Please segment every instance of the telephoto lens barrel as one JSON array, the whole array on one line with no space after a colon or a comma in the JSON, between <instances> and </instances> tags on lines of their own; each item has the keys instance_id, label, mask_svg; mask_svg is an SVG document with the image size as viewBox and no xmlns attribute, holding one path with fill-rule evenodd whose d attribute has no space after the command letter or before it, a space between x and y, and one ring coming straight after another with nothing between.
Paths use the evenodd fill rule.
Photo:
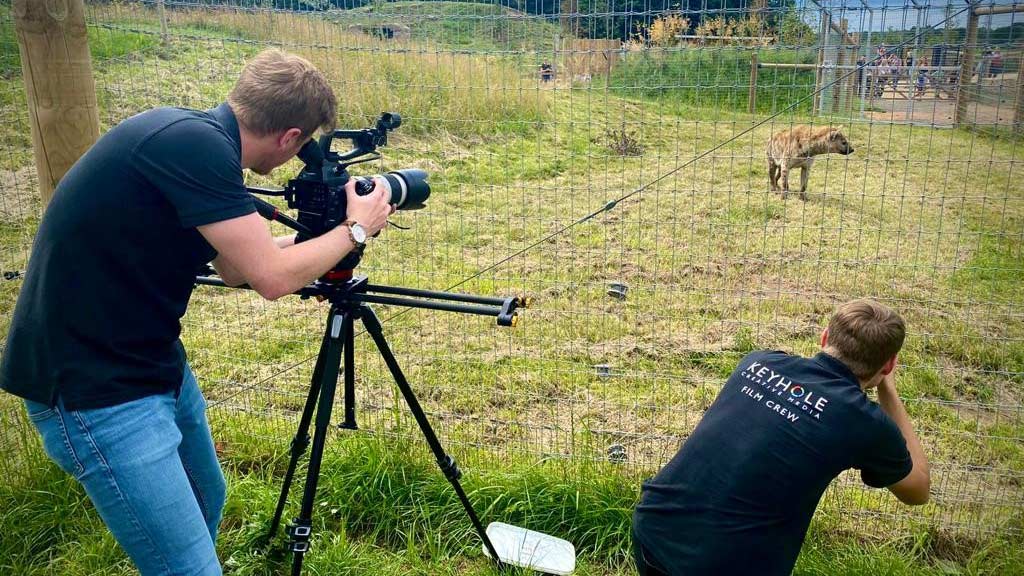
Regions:
<instances>
[{"instance_id":1,"label":"telephoto lens barrel","mask_svg":"<svg viewBox=\"0 0 1024 576\"><path fill-rule=\"evenodd\" d=\"M390 196L389 203L396 205L399 210L414 210L424 208L425 202L430 194L430 188L427 180L428 176L426 172L422 170L410 168L389 172L385 174L362 177L356 177L356 192L360 195L368 195L374 188L373 178L380 178L386 183Z\"/></svg>"}]
</instances>

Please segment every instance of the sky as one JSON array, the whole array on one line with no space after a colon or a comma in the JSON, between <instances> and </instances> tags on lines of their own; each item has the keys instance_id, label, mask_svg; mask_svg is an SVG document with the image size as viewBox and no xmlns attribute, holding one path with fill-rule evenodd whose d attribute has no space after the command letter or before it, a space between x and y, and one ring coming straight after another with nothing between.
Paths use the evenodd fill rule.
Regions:
<instances>
[{"instance_id":1,"label":"sky","mask_svg":"<svg viewBox=\"0 0 1024 576\"><path fill-rule=\"evenodd\" d=\"M954 14L965 9L968 4L963 0L918 0L917 6L910 0L862 0L820 0L819 4L829 9L835 18L847 18L850 31L884 31L890 28L899 30L912 28L917 25L920 13L924 26L936 25L940 28L944 27L943 21L947 18L947 6L951 7L949 13ZM1017 23L1024 23L1024 0L1017 0L1017 4L1022 8L1021 12L1007 14L982 16L979 22L980 28L997 28ZM798 0L798 4L806 10L808 19L817 8L812 0ZM1004 5L1013 5L1015 0L985 0L981 6ZM953 19L954 27L965 25L967 14L965 10Z\"/></svg>"}]
</instances>

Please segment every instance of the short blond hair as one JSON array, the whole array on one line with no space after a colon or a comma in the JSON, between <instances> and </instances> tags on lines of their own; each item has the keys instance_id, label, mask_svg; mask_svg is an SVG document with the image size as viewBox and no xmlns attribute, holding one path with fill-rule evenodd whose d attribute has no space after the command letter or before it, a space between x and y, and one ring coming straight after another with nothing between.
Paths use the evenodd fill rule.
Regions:
<instances>
[{"instance_id":1,"label":"short blond hair","mask_svg":"<svg viewBox=\"0 0 1024 576\"><path fill-rule=\"evenodd\" d=\"M275 49L267 49L260 53L246 64L236 84L228 96L228 102L240 123L260 137L292 128L299 128L305 136L312 136L317 129L328 131L333 129L337 111L337 100L325 76L304 58Z\"/></svg>"},{"instance_id":2,"label":"short blond hair","mask_svg":"<svg viewBox=\"0 0 1024 576\"><path fill-rule=\"evenodd\" d=\"M826 351L847 365L859 379L866 380L876 375L885 364L899 352L905 339L905 325L903 319L892 309L874 300L868 299L857 299L843 304L838 307L829 323Z\"/></svg>"}]
</instances>

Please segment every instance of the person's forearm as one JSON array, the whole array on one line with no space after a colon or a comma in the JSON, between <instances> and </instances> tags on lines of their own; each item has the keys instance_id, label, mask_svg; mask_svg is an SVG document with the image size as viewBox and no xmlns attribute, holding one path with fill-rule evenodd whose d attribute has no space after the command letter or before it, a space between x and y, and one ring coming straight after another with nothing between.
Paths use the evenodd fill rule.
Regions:
<instances>
[{"instance_id":1,"label":"person's forearm","mask_svg":"<svg viewBox=\"0 0 1024 576\"><path fill-rule=\"evenodd\" d=\"M892 419L901 432L905 440L913 462L914 471L929 473L929 465L921 444L913 428L908 414L896 391L894 386L882 384L878 388L879 403L884 412Z\"/></svg>"},{"instance_id":2,"label":"person's forearm","mask_svg":"<svg viewBox=\"0 0 1024 576\"><path fill-rule=\"evenodd\" d=\"M273 280L273 287L266 291L265 296L271 299L295 292L326 273L354 248L346 227L340 226L322 235L297 244L291 242L280 250L278 257L274 261L270 276ZM287 240L279 238L274 241L279 243Z\"/></svg>"},{"instance_id":3,"label":"person's forearm","mask_svg":"<svg viewBox=\"0 0 1024 576\"><path fill-rule=\"evenodd\" d=\"M293 234L288 235L275 237L274 240L279 248L287 248L295 244L296 234Z\"/></svg>"},{"instance_id":4,"label":"person's forearm","mask_svg":"<svg viewBox=\"0 0 1024 576\"><path fill-rule=\"evenodd\" d=\"M237 286L245 283L245 279L241 273L224 259L218 257L211 263L223 281L230 286ZM274 240L276 245L280 248L286 248L295 244L295 233L290 235L275 237Z\"/></svg>"}]
</instances>

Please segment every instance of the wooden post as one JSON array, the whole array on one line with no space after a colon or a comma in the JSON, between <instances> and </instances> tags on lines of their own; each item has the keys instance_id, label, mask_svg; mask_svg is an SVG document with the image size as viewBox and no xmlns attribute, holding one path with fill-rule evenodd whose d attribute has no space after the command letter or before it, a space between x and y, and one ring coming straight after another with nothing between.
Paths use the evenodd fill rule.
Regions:
<instances>
[{"instance_id":1,"label":"wooden post","mask_svg":"<svg viewBox=\"0 0 1024 576\"><path fill-rule=\"evenodd\" d=\"M1017 76L1017 85L1015 103L1015 108L1013 128L1016 133L1020 134L1024 133L1024 54L1022 54L1018 67Z\"/></svg>"},{"instance_id":2,"label":"wooden post","mask_svg":"<svg viewBox=\"0 0 1024 576\"><path fill-rule=\"evenodd\" d=\"M21 57L40 192L44 202L48 202L59 180L99 137L99 118L85 22L83 0L14 0L12 10Z\"/></svg>"},{"instance_id":3,"label":"wooden post","mask_svg":"<svg viewBox=\"0 0 1024 576\"><path fill-rule=\"evenodd\" d=\"M157 0L157 8L161 26L161 40L165 45L168 41L168 30L167 17L165 7L165 0Z\"/></svg>"},{"instance_id":4,"label":"wooden post","mask_svg":"<svg viewBox=\"0 0 1024 576\"><path fill-rule=\"evenodd\" d=\"M754 114L756 109L757 86L758 76L758 56L757 52L753 52L751 56L750 85L748 95L748 113Z\"/></svg>"},{"instance_id":5,"label":"wooden post","mask_svg":"<svg viewBox=\"0 0 1024 576\"><path fill-rule=\"evenodd\" d=\"M961 66L957 90L954 126L959 127L966 121L969 96L969 87L972 81L974 62L974 55L977 43L979 15L975 11L976 2L971 2L971 8L968 12L968 19L963 57L961 59Z\"/></svg>"},{"instance_id":6,"label":"wooden post","mask_svg":"<svg viewBox=\"0 0 1024 576\"><path fill-rule=\"evenodd\" d=\"M838 74L845 75L842 84L844 85L845 109L846 113L851 113L855 109L856 95L856 63L859 38L849 33L849 26L847 18L842 20L843 55L844 63L853 67L849 70L840 70Z\"/></svg>"},{"instance_id":7,"label":"wooden post","mask_svg":"<svg viewBox=\"0 0 1024 576\"><path fill-rule=\"evenodd\" d=\"M831 16L827 11L821 10L822 19L820 28L819 39L819 47L815 80L815 92L813 108L813 114L820 114L822 111L821 90L824 79L824 70L825 50L828 40L828 36L831 23Z\"/></svg>"},{"instance_id":8,"label":"wooden post","mask_svg":"<svg viewBox=\"0 0 1024 576\"><path fill-rule=\"evenodd\" d=\"M841 20L839 35L839 44L837 48L835 75L835 79L832 90L832 98L833 102L832 113L835 114L841 110L841 100L843 91L846 86L846 79L839 80L845 72L842 68L845 62L845 51L847 43L846 38L846 20Z\"/></svg>"}]
</instances>

